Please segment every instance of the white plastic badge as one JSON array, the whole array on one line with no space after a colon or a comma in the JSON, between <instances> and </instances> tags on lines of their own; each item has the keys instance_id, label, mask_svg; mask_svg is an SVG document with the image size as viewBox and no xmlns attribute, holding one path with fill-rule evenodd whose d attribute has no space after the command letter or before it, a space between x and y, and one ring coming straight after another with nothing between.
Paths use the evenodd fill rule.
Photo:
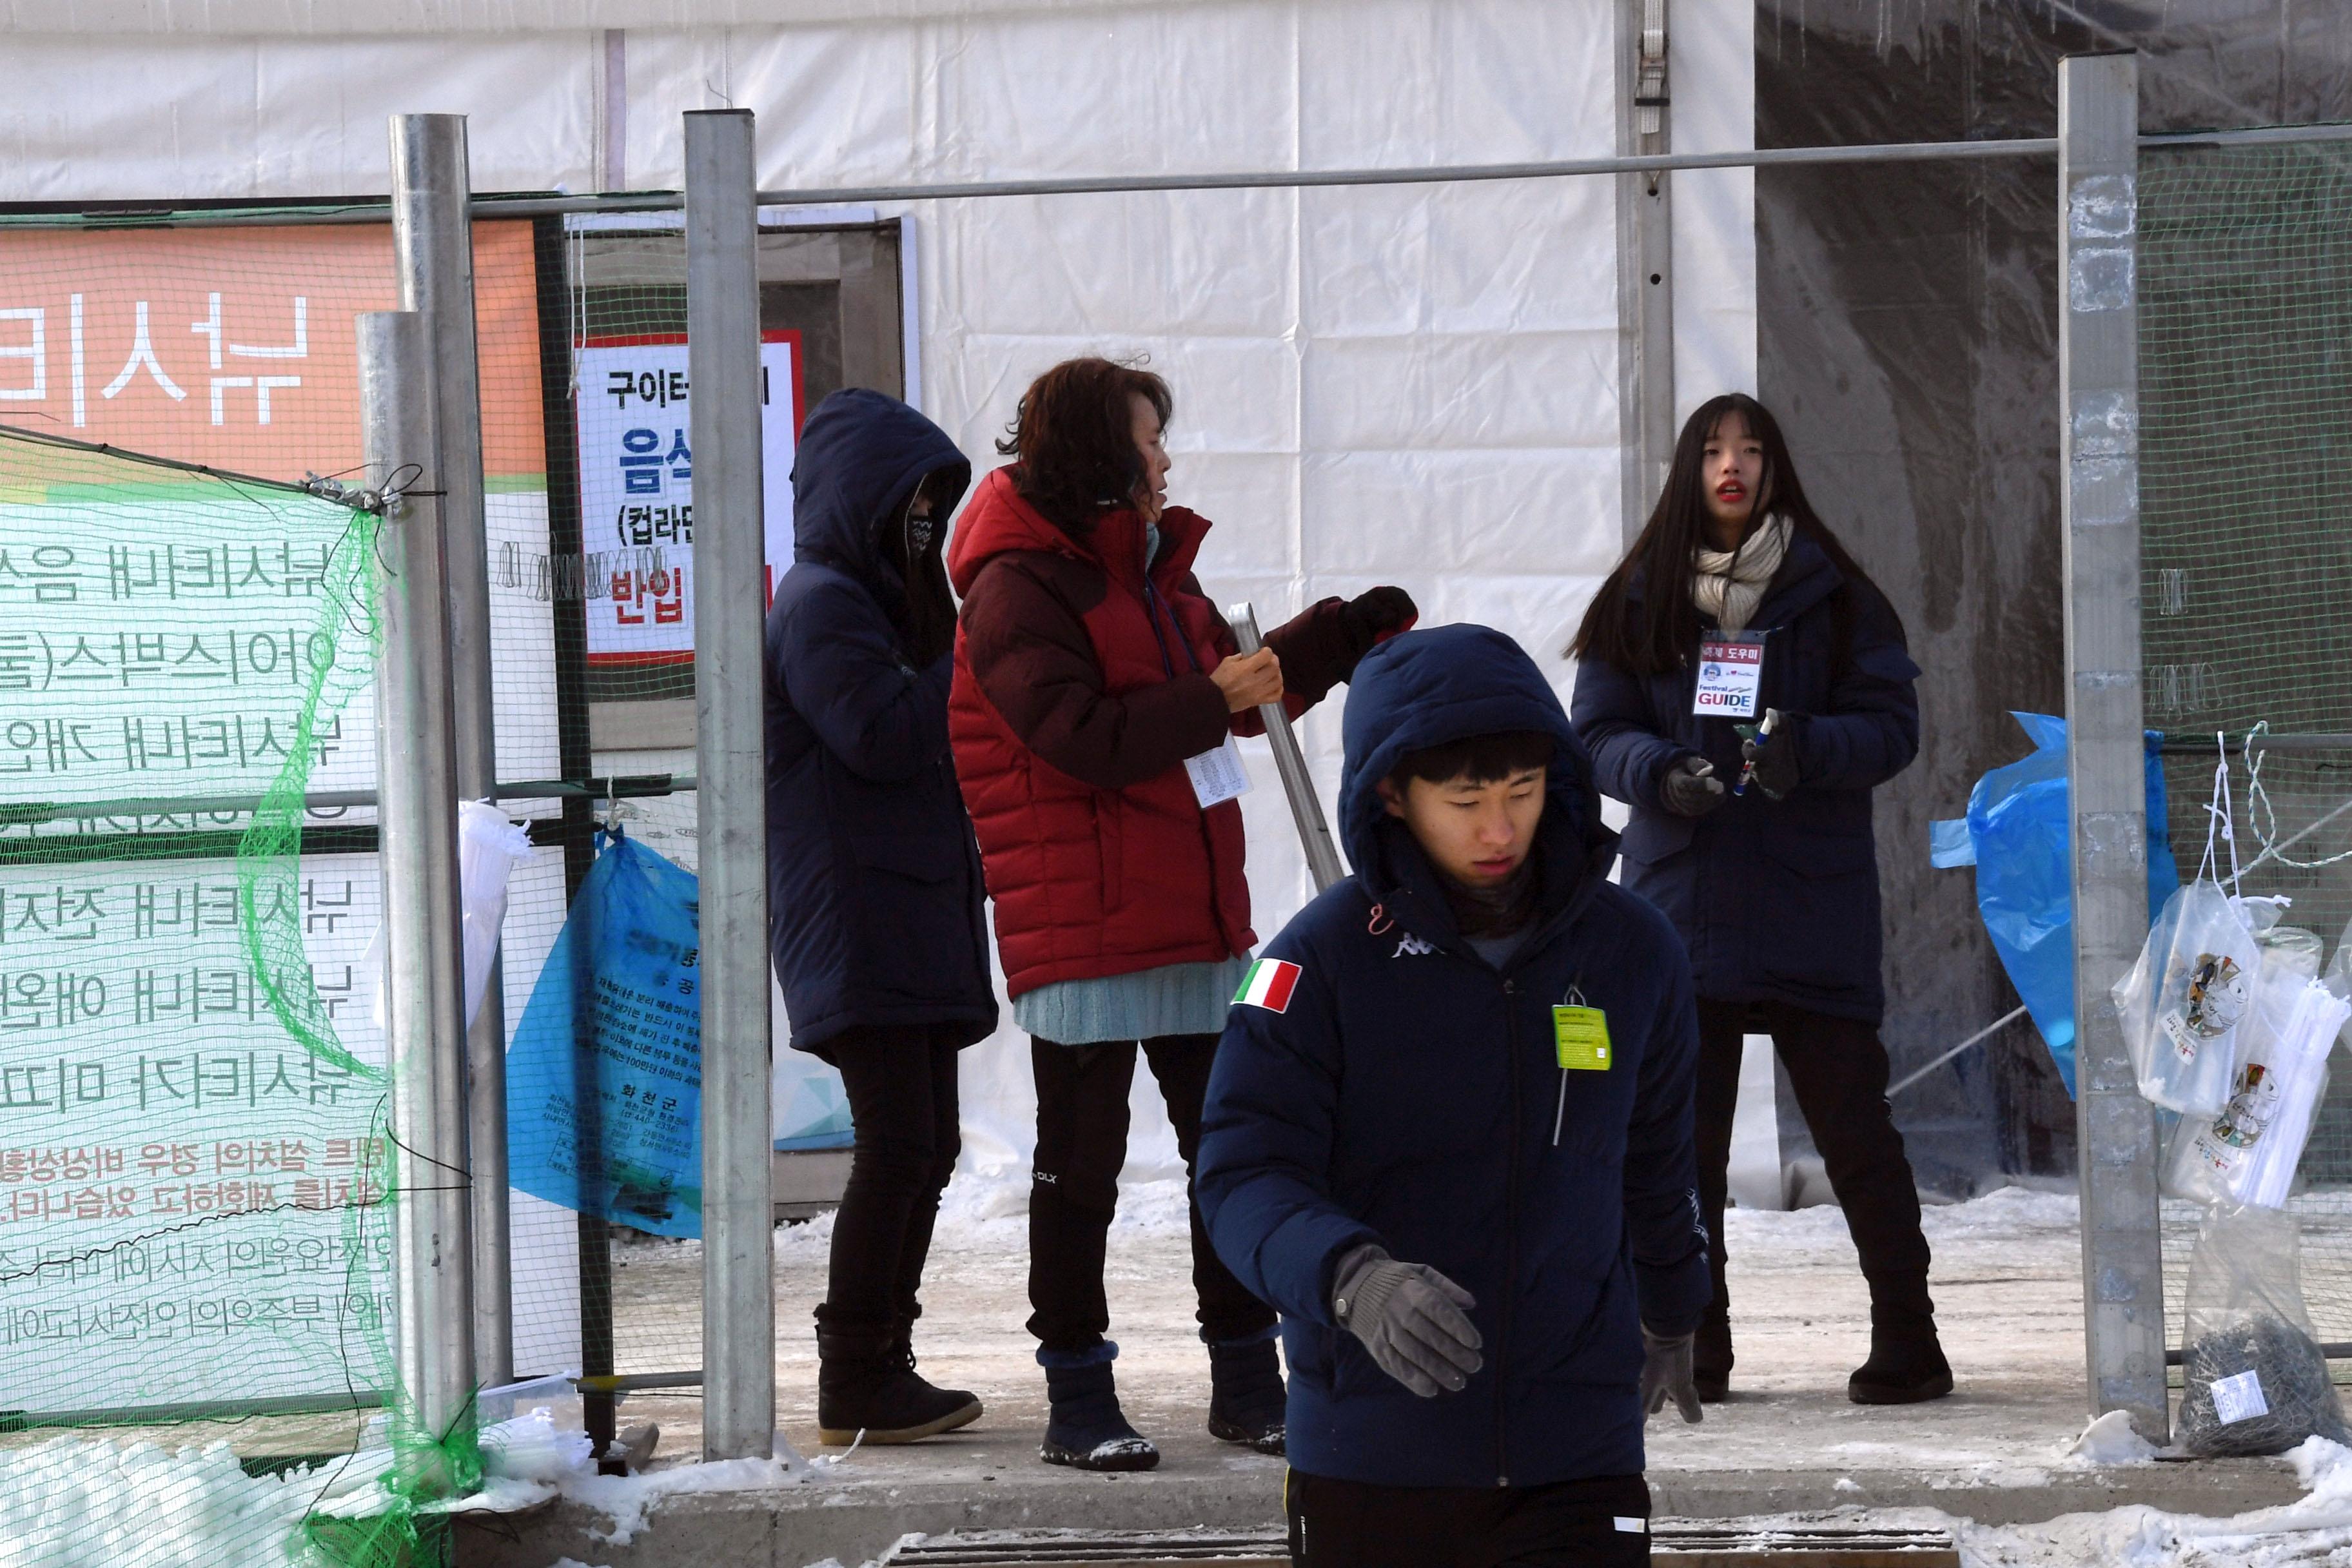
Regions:
<instances>
[{"instance_id":1,"label":"white plastic badge","mask_svg":"<svg viewBox=\"0 0 2352 1568\"><path fill-rule=\"evenodd\" d=\"M1199 805L1203 809L1237 798L1253 787L1235 740L1229 734L1220 747L1187 759L1184 764Z\"/></svg>"},{"instance_id":2,"label":"white plastic badge","mask_svg":"<svg viewBox=\"0 0 2352 1568\"><path fill-rule=\"evenodd\" d=\"M1758 714L1765 641L1760 634L1717 634L1705 635L1701 641L1693 712L1697 716L1753 720Z\"/></svg>"},{"instance_id":3,"label":"white plastic badge","mask_svg":"<svg viewBox=\"0 0 2352 1568\"><path fill-rule=\"evenodd\" d=\"M2223 1426L2269 1414L2270 1409L2256 1372L2251 1371L2214 1380L2210 1386L2217 1421Z\"/></svg>"}]
</instances>

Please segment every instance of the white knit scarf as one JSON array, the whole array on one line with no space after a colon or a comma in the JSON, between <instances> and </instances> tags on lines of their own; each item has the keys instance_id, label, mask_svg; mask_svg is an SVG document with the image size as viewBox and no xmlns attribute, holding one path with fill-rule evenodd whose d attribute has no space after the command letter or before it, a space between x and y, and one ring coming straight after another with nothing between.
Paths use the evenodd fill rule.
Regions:
<instances>
[{"instance_id":1,"label":"white knit scarf","mask_svg":"<svg viewBox=\"0 0 2352 1568\"><path fill-rule=\"evenodd\" d=\"M1701 612L1714 618L1719 629L1732 634L1745 630L1784 558L1792 527L1786 515L1772 515L1735 550L1727 552L1701 548L1694 552L1693 602Z\"/></svg>"}]
</instances>

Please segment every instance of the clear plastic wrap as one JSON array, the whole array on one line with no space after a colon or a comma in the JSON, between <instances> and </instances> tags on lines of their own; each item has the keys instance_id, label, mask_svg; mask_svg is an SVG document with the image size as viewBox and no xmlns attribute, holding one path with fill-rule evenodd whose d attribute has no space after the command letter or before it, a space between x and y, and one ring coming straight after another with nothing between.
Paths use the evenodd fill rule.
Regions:
<instances>
[{"instance_id":1,"label":"clear plastic wrap","mask_svg":"<svg viewBox=\"0 0 2352 1568\"><path fill-rule=\"evenodd\" d=\"M2224 1207L2208 1212L2190 1264L2187 1295L2184 1391L2176 1434L2182 1448L2198 1457L2253 1456L2284 1453L2315 1434L2339 1443L2348 1440L2342 1408L2304 1302L2299 1276L2299 1223L2294 1214L2280 1209Z\"/></svg>"}]
</instances>

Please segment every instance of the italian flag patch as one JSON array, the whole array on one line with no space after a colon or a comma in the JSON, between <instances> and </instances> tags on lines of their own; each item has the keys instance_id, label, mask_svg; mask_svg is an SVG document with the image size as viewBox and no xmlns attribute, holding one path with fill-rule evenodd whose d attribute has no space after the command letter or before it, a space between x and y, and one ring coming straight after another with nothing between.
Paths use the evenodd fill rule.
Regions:
<instances>
[{"instance_id":1,"label":"italian flag patch","mask_svg":"<svg viewBox=\"0 0 2352 1568\"><path fill-rule=\"evenodd\" d=\"M1234 1000L1235 1005L1252 1005L1280 1014L1286 1011L1301 973L1300 966L1283 961L1261 959L1255 962L1245 976Z\"/></svg>"}]
</instances>

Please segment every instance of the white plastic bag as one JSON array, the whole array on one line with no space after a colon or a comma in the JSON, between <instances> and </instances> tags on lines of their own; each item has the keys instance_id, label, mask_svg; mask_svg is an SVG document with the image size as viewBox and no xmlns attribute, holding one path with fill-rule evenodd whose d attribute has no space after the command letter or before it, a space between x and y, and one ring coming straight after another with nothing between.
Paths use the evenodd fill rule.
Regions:
<instances>
[{"instance_id":1,"label":"white plastic bag","mask_svg":"<svg viewBox=\"0 0 2352 1568\"><path fill-rule=\"evenodd\" d=\"M2352 1014L2352 1006L2316 979L2320 942L2309 932L2281 927L2262 937L2263 960L2246 1021L2239 1027L2240 1062L2228 1104L2214 1117L2184 1116L2173 1135L2164 1173L2168 1194L2204 1203L2278 1207L2285 1203L2327 1080L2327 1059L2336 1034Z\"/></svg>"},{"instance_id":2,"label":"white plastic bag","mask_svg":"<svg viewBox=\"0 0 2352 1568\"><path fill-rule=\"evenodd\" d=\"M2186 1305L2183 1397L2178 1425L2179 1443L2198 1458L2280 1454L2315 1435L2340 1443L2351 1436L2299 1288L2299 1222L2290 1211L2261 1208L2215 1208L2205 1216L2190 1262Z\"/></svg>"},{"instance_id":3,"label":"white plastic bag","mask_svg":"<svg viewBox=\"0 0 2352 1568\"><path fill-rule=\"evenodd\" d=\"M511 822L494 804L485 801L461 801L458 805L458 850L466 1015L468 1029L479 1013L501 934L511 868L532 853L528 829ZM375 976L377 984L371 1016L377 1028L389 1027L386 994L389 967L383 929L380 924L362 961L362 972Z\"/></svg>"},{"instance_id":4,"label":"white plastic bag","mask_svg":"<svg viewBox=\"0 0 2352 1568\"><path fill-rule=\"evenodd\" d=\"M2253 920L2242 901L2215 879L2215 843L2211 829L2199 877L2168 899L2132 970L2112 988L2140 1095L2153 1103L2189 1115L2210 1117L2223 1110L2233 1091L2239 1064L2237 1039L2261 963ZM2217 770L2213 821L2226 832L2229 818L2226 767ZM2237 870L2233 838L2231 852L2233 888Z\"/></svg>"}]
</instances>

